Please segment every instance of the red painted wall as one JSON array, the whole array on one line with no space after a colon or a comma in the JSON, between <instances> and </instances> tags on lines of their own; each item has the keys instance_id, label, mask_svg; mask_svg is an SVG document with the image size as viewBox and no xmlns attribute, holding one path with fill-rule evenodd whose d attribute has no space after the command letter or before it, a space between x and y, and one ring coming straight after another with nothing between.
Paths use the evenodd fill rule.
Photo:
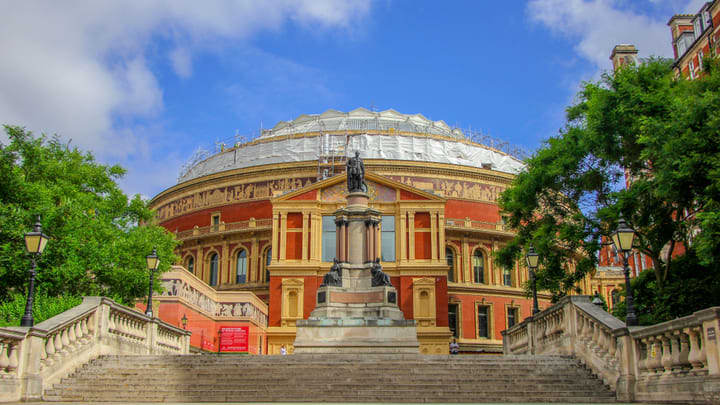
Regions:
<instances>
[{"instance_id":1,"label":"red painted wall","mask_svg":"<svg viewBox=\"0 0 720 405\"><path fill-rule=\"evenodd\" d=\"M243 221L251 218L260 219L268 219L272 217L272 206L269 200L260 201L226 205L226 206L207 209L183 215L180 217L171 219L160 224L171 232L191 229L196 225L199 227L209 226L211 219L211 213L220 212L221 220L226 223Z\"/></svg>"},{"instance_id":2,"label":"red painted wall","mask_svg":"<svg viewBox=\"0 0 720 405\"><path fill-rule=\"evenodd\" d=\"M463 219L468 217L472 220L491 222L497 222L501 219L497 205L489 203L474 202L455 200L448 200L445 207L445 217Z\"/></svg>"}]
</instances>

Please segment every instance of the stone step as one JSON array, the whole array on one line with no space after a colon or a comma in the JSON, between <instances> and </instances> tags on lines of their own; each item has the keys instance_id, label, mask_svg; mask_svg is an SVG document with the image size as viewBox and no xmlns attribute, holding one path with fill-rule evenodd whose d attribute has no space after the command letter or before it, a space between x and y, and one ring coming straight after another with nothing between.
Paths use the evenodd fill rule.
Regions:
<instances>
[{"instance_id":1,"label":"stone step","mask_svg":"<svg viewBox=\"0 0 720 405\"><path fill-rule=\"evenodd\" d=\"M222 402L231 401L254 402L504 402L614 402L615 394L576 360L568 357L537 356L504 357L348 355L232 356L201 355L197 356L103 356L89 363L45 392L44 399L49 401L146 402Z\"/></svg>"}]
</instances>

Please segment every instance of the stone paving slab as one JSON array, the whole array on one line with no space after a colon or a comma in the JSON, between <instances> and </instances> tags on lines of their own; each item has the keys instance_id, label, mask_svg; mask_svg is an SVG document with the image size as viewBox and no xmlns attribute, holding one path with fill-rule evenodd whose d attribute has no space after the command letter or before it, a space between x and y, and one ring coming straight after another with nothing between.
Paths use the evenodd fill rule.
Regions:
<instances>
[{"instance_id":1,"label":"stone paving slab","mask_svg":"<svg viewBox=\"0 0 720 405\"><path fill-rule=\"evenodd\" d=\"M336 405L366 405L371 404L375 405L390 404L395 402L311 402L299 401L297 402L168 402L177 405L230 405L234 404L253 405L286 405L309 404ZM79 402L44 402L5 402L9 405L77 405L84 404L107 405L155 405L162 402L87 402L83 401ZM571 403L563 402L477 402L477 404L490 405L540 405L544 404L561 405L597 405L580 402L573 402ZM474 404L471 402L453 402L449 403L437 402L431 402L437 405L443 405ZM427 404L423 402L403 402L402 405L414 405ZM637 405L637 402L633 404L622 402L613 402L618 405ZM661 405L657 404L645 403L645 405Z\"/></svg>"}]
</instances>

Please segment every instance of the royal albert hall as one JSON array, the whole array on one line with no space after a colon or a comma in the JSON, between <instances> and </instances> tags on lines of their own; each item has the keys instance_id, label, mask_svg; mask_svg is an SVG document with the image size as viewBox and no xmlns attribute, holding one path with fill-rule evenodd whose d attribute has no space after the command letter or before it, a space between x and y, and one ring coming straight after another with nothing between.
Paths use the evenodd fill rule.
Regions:
<instances>
[{"instance_id":1,"label":"royal albert hall","mask_svg":"<svg viewBox=\"0 0 720 405\"><path fill-rule=\"evenodd\" d=\"M162 319L193 331L190 344L199 351L238 351L256 354L278 354L283 346L292 354L296 320L307 318L315 306L317 289L336 256L336 242L343 241L333 213L345 205L347 192L345 171L346 159L358 151L364 163L370 206L381 213L381 223L372 225L383 271L388 274L398 293L398 304L406 319L416 320L421 353L447 354L450 341L456 337L462 353L498 353L502 351L501 331L531 315L531 304L522 287L529 275L522 262L505 269L492 262L493 253L514 235L503 225L497 203L498 197L524 165L521 161L501 151L470 141L461 130L451 128L442 121L431 121L419 114L407 115L391 110L375 112L360 108L347 113L333 110L317 115L303 115L290 122L281 122L250 142L226 147L185 169L177 184L160 193L150 201L160 225L177 236L180 263L161 277L165 292L154 300L155 311ZM549 305L548 295L540 294L541 309Z\"/></svg>"}]
</instances>

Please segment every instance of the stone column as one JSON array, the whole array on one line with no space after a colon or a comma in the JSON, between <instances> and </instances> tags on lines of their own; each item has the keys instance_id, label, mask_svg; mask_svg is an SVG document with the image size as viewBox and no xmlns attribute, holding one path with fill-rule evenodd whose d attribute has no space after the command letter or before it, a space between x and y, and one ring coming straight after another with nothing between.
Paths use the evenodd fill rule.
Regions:
<instances>
[{"instance_id":1,"label":"stone column","mask_svg":"<svg viewBox=\"0 0 720 405\"><path fill-rule=\"evenodd\" d=\"M283 261L286 259L287 239L287 212L282 212L280 215L280 237L279 256L279 260Z\"/></svg>"},{"instance_id":2,"label":"stone column","mask_svg":"<svg viewBox=\"0 0 720 405\"><path fill-rule=\"evenodd\" d=\"M303 212L302 235L302 254L301 258L303 261L307 261L309 252L308 249L309 234L308 234L310 227L310 220L308 212Z\"/></svg>"},{"instance_id":3,"label":"stone column","mask_svg":"<svg viewBox=\"0 0 720 405\"><path fill-rule=\"evenodd\" d=\"M260 266L257 265L259 264L258 257L258 249L259 249L257 237L253 236L251 240L251 247L249 257L249 270L248 279L250 279L251 275L253 276L252 281L261 281L261 276L259 270Z\"/></svg>"},{"instance_id":4,"label":"stone column","mask_svg":"<svg viewBox=\"0 0 720 405\"><path fill-rule=\"evenodd\" d=\"M438 221L439 225L438 228L439 246L439 250L440 258L444 260L445 254L446 243L445 236L445 220L443 212L438 212Z\"/></svg>"},{"instance_id":5,"label":"stone column","mask_svg":"<svg viewBox=\"0 0 720 405\"><path fill-rule=\"evenodd\" d=\"M272 242L271 250L272 248L272 253L276 258L279 250L279 245L278 236L280 229L280 224L279 220L280 214L278 213L273 213L272 234ZM266 258L262 258L263 261ZM259 267L262 269L262 266Z\"/></svg>"},{"instance_id":6,"label":"stone column","mask_svg":"<svg viewBox=\"0 0 720 405\"><path fill-rule=\"evenodd\" d=\"M409 258L410 262L415 260L415 238L414 217L415 213L411 211L408 214L408 224L409 244L408 248Z\"/></svg>"},{"instance_id":7,"label":"stone column","mask_svg":"<svg viewBox=\"0 0 720 405\"><path fill-rule=\"evenodd\" d=\"M431 218L430 216L431 224L431 260L435 261L439 260L438 253L437 223L437 212L433 211L430 212Z\"/></svg>"},{"instance_id":8,"label":"stone column","mask_svg":"<svg viewBox=\"0 0 720 405\"><path fill-rule=\"evenodd\" d=\"M400 221L399 233L400 243L400 253L399 257L402 262L407 261L407 242L408 238L407 233L407 223L406 221L407 213L402 211L399 217Z\"/></svg>"}]
</instances>

